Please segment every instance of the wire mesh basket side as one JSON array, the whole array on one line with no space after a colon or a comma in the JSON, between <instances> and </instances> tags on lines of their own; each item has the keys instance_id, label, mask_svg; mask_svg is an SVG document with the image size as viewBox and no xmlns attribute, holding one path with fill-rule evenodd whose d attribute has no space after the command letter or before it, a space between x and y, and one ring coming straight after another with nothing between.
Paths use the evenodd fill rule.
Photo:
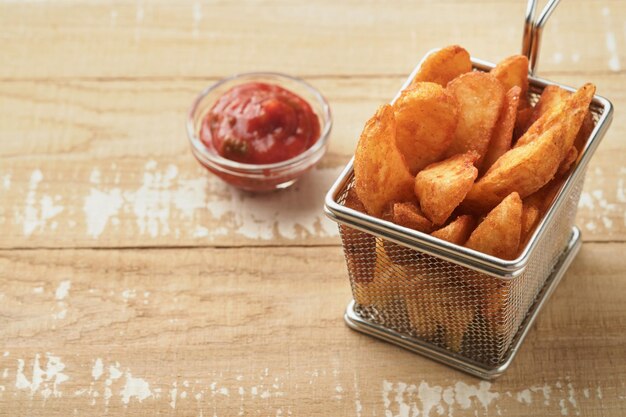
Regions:
<instances>
[{"instance_id":1,"label":"wire mesh basket side","mask_svg":"<svg viewBox=\"0 0 626 417\"><path fill-rule=\"evenodd\" d=\"M526 315L562 253L573 225L583 179L571 191L566 204L562 205L554 223L540 238L537 248L524 273L514 279L502 279L402 246L390 241L344 225L339 226L357 312L362 318L379 325L490 366L497 366L506 355ZM351 180L337 202L342 203L353 184Z\"/></svg>"}]
</instances>

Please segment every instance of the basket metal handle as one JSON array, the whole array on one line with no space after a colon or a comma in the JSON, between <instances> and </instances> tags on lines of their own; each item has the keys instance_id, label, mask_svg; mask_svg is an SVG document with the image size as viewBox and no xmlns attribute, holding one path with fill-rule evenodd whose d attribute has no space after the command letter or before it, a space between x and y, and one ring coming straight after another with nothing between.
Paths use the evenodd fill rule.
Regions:
<instances>
[{"instance_id":1,"label":"basket metal handle","mask_svg":"<svg viewBox=\"0 0 626 417\"><path fill-rule=\"evenodd\" d=\"M547 21L560 1L561 0L549 0L535 21L534 18L536 7L536 0L528 0L526 12L522 45L522 53L528 57L529 61L529 71L531 75L534 75L537 69L542 31Z\"/></svg>"}]
</instances>

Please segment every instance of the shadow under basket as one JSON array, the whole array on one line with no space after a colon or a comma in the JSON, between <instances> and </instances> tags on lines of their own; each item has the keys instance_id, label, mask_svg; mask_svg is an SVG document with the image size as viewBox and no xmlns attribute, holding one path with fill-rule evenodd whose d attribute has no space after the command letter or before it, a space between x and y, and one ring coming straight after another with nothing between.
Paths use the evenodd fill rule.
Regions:
<instances>
[{"instance_id":1,"label":"shadow under basket","mask_svg":"<svg viewBox=\"0 0 626 417\"><path fill-rule=\"evenodd\" d=\"M590 107L595 126L577 163L517 259L507 261L477 252L348 208L343 205L348 191L353 185L352 160L346 167L325 198L325 213L338 223L354 301L348 307L344 318L351 328L396 344L477 376L488 379L501 375L509 366L540 309L556 286L580 247L580 233L574 223L587 165L612 119L612 104L603 97L595 96ZM557 85L570 91L575 89L535 77L529 77L529 100L535 103L546 85ZM475 71L488 71L495 65L478 59L472 59ZM402 88L406 88L418 70L419 64Z\"/></svg>"}]
</instances>

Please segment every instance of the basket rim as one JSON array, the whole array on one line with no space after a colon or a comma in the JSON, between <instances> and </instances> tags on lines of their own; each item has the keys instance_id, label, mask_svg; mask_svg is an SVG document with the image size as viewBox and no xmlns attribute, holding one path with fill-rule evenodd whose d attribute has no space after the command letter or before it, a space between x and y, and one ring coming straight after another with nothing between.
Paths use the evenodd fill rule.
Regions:
<instances>
[{"instance_id":1,"label":"basket rim","mask_svg":"<svg viewBox=\"0 0 626 417\"><path fill-rule=\"evenodd\" d=\"M592 106L601 108L602 112L573 171L561 187L549 209L533 232L524 249L516 259L505 260L439 239L428 234L409 229L346 207L338 203L337 199L347 183L353 177L353 156L325 196L324 213L332 220L340 224L346 225L415 250L426 253L489 275L504 279L512 279L523 273L538 245L539 240L543 237L554 220L556 214L566 201L572 188L583 175L590 160L609 127L613 116L613 104L606 98L596 94L592 100ZM529 75L529 86L542 89L549 85L555 85L572 92L577 89L539 77ZM429 51L411 73L391 102L392 105L408 86L427 57L440 48ZM495 67L495 63L471 57L473 69L488 71Z\"/></svg>"}]
</instances>

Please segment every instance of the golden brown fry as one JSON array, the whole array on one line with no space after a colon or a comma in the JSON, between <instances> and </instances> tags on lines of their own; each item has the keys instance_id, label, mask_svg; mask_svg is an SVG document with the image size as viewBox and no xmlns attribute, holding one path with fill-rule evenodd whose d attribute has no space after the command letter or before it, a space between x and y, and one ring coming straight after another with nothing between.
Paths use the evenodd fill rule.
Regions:
<instances>
[{"instance_id":1,"label":"golden brown fry","mask_svg":"<svg viewBox=\"0 0 626 417\"><path fill-rule=\"evenodd\" d=\"M572 146L567 153L565 157L561 163L557 171L556 176L559 177L564 176L569 173L571 167L572 168L578 157L578 151L576 146Z\"/></svg>"},{"instance_id":2,"label":"golden brown fry","mask_svg":"<svg viewBox=\"0 0 626 417\"><path fill-rule=\"evenodd\" d=\"M513 55L498 63L495 68L490 71L503 85L506 91L509 91L512 87L517 86L521 89L520 96L524 98L526 97L528 90L528 74L529 66L527 57L522 55Z\"/></svg>"},{"instance_id":3,"label":"golden brown fry","mask_svg":"<svg viewBox=\"0 0 626 417\"><path fill-rule=\"evenodd\" d=\"M524 200L522 212L522 217L521 222L522 222L520 238L520 250L523 249L528 238L534 229L542 213L538 207L530 202L528 203Z\"/></svg>"},{"instance_id":4,"label":"golden brown fry","mask_svg":"<svg viewBox=\"0 0 626 417\"><path fill-rule=\"evenodd\" d=\"M504 259L512 259L516 256L520 242L522 209L522 201L518 193L513 192L491 211L472 233L465 245L469 248L494 256Z\"/></svg>"},{"instance_id":5,"label":"golden brown fry","mask_svg":"<svg viewBox=\"0 0 626 417\"><path fill-rule=\"evenodd\" d=\"M578 151L578 155L582 155L582 152L592 132L595 127L595 123L593 119L592 115L590 111L588 111L578 132L575 140L574 145Z\"/></svg>"},{"instance_id":6,"label":"golden brown fry","mask_svg":"<svg viewBox=\"0 0 626 417\"><path fill-rule=\"evenodd\" d=\"M538 191L532 194L523 200L522 227L522 231L520 241L520 250L523 250L527 243L529 238L539 221L547 211L563 183L564 179L556 179L551 181Z\"/></svg>"},{"instance_id":7,"label":"golden brown fry","mask_svg":"<svg viewBox=\"0 0 626 417\"><path fill-rule=\"evenodd\" d=\"M505 197L514 191L525 197L536 191L553 178L560 163L560 144L559 139L562 135L562 129L555 127L545 133L537 140L523 147L515 148L502 155L485 175L474 184L463 203L463 207L477 213L485 212L495 206Z\"/></svg>"},{"instance_id":8,"label":"golden brown fry","mask_svg":"<svg viewBox=\"0 0 626 417\"><path fill-rule=\"evenodd\" d=\"M354 167L356 193L366 209L368 214L380 217L387 206L397 201L409 201L415 198L412 191L414 180L407 167L404 158L397 148L395 139L396 135L396 125L392 106L386 105L379 108L376 114L366 123L355 152Z\"/></svg>"},{"instance_id":9,"label":"golden brown fry","mask_svg":"<svg viewBox=\"0 0 626 417\"><path fill-rule=\"evenodd\" d=\"M431 235L438 238L458 245L462 245L466 242L475 226L475 219L470 215L461 215L444 227L431 233Z\"/></svg>"},{"instance_id":10,"label":"golden brown fry","mask_svg":"<svg viewBox=\"0 0 626 417\"><path fill-rule=\"evenodd\" d=\"M458 107L455 99L439 84L423 82L413 84L411 89L405 90L394 104L395 115L397 126L396 141L398 148L405 158L412 176L426 166L441 159L450 145L453 139L458 120Z\"/></svg>"},{"instance_id":11,"label":"golden brown fry","mask_svg":"<svg viewBox=\"0 0 626 417\"><path fill-rule=\"evenodd\" d=\"M439 84L444 87L452 80L458 76L472 70L472 66L469 53L463 48L457 45L451 45L431 54L425 59L412 82L412 84L419 82L431 82Z\"/></svg>"},{"instance_id":12,"label":"golden brown fry","mask_svg":"<svg viewBox=\"0 0 626 417\"><path fill-rule=\"evenodd\" d=\"M532 125L546 113L555 112L559 111L564 104L570 93L567 91L555 85L550 85L545 87L537 103L533 109L530 117L526 123L526 129ZM516 146L520 146L534 139L534 136L526 136L523 140L519 141ZM544 121L549 118L544 117Z\"/></svg>"},{"instance_id":13,"label":"golden brown fry","mask_svg":"<svg viewBox=\"0 0 626 417\"><path fill-rule=\"evenodd\" d=\"M573 144L575 137L584 117L595 89L592 84L587 84L566 100L565 104L559 107L559 111L546 113L537 120L520 140L521 141L528 136L536 137L524 145L515 147L500 157L492 167L474 185L468 194L463 204L465 208L477 212L483 212L495 206L506 196L515 191L524 198L538 190L550 181L556 173L558 168L566 153ZM539 124L542 130L538 129Z\"/></svg>"},{"instance_id":14,"label":"golden brown fry","mask_svg":"<svg viewBox=\"0 0 626 417\"><path fill-rule=\"evenodd\" d=\"M362 202L358 196L354 187L353 187L348 190L343 206L365 213L367 213L366 209Z\"/></svg>"},{"instance_id":15,"label":"golden brown fry","mask_svg":"<svg viewBox=\"0 0 626 417\"><path fill-rule=\"evenodd\" d=\"M487 73L471 72L460 76L448 84L447 89L456 99L459 107L459 119L455 133L455 137L447 152L448 156L464 153L473 150L480 156L476 164L478 166L486 152L504 100L505 91L500 82L493 76Z\"/></svg>"},{"instance_id":16,"label":"golden brown fry","mask_svg":"<svg viewBox=\"0 0 626 417\"><path fill-rule=\"evenodd\" d=\"M571 93L557 86L551 85L544 89L528 123L528 127L540 118L540 117L549 112L557 111L559 107L564 105L568 97L570 97ZM590 111L588 110L584 118L581 126L576 136L574 143L580 154L595 125ZM525 141L531 140L533 138L526 138Z\"/></svg>"},{"instance_id":17,"label":"golden brown fry","mask_svg":"<svg viewBox=\"0 0 626 417\"><path fill-rule=\"evenodd\" d=\"M570 147L574 144L577 135L585 118L589 111L589 105L595 93L595 85L588 83L584 85L572 95L566 91L557 87L550 89L541 96L548 95L544 99L544 104L539 103L535 108L536 112L540 111L542 112L536 120L531 120L532 124L524 136L520 138L516 144L516 147L522 146L533 141L543 132L549 129L556 124L560 124L565 128L564 132L563 145L561 156L563 159Z\"/></svg>"},{"instance_id":18,"label":"golden brown fry","mask_svg":"<svg viewBox=\"0 0 626 417\"><path fill-rule=\"evenodd\" d=\"M532 116L534 109L533 107L529 105L523 108L521 106L522 102L520 99L520 108L517 113L513 137L515 141L525 134L530 124L530 120Z\"/></svg>"},{"instance_id":19,"label":"golden brown fry","mask_svg":"<svg viewBox=\"0 0 626 417\"><path fill-rule=\"evenodd\" d=\"M436 225L443 225L457 206L461 203L472 186L478 174L478 170L473 165L477 158L477 153L471 152L454 156L443 161L432 164L419 172L415 179L415 193L418 198L423 213Z\"/></svg>"},{"instance_id":20,"label":"golden brown fry","mask_svg":"<svg viewBox=\"0 0 626 417\"><path fill-rule=\"evenodd\" d=\"M413 203L394 203L393 208L392 221L398 225L416 230L421 232L428 233L432 232L433 225L431 221L426 218L417 206Z\"/></svg>"},{"instance_id":21,"label":"golden brown fry","mask_svg":"<svg viewBox=\"0 0 626 417\"><path fill-rule=\"evenodd\" d=\"M493 134L481 166L481 172L485 172L494 164L497 159L509 150L511 146L519 102L521 89L517 86L513 86L506 94L504 104L497 122L494 128Z\"/></svg>"}]
</instances>

